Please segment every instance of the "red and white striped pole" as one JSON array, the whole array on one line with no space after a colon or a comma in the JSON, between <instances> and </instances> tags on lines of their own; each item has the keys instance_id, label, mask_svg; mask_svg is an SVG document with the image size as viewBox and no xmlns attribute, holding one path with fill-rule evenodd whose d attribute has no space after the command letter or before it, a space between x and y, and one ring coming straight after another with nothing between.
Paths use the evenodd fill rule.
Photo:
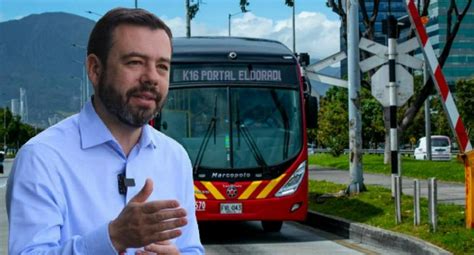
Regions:
<instances>
[{"instance_id":1,"label":"red and white striped pole","mask_svg":"<svg viewBox=\"0 0 474 255\"><path fill-rule=\"evenodd\" d=\"M460 150L464 157L465 165L466 205L465 209L466 225L467 228L474 228L474 162L470 162L470 158L474 158L471 143L454 101L452 94L450 91L432 46L428 39L426 31L423 25L417 9L413 0L409 0L407 7L408 13L412 24L415 26L415 31L427 64L430 68L430 74L442 99L442 104L446 113L451 127L457 138Z\"/></svg>"},{"instance_id":2,"label":"red and white striped pole","mask_svg":"<svg viewBox=\"0 0 474 255\"><path fill-rule=\"evenodd\" d=\"M440 95L441 95L444 109L448 116L451 127L456 135L458 140L460 151L464 152L472 150L472 146L469 140L467 133L456 106L455 103L444 76L431 43L429 42L427 34L413 0L409 0L408 7L409 16L416 29L416 34L422 48L422 52L424 53L425 59L431 69L430 73Z\"/></svg>"}]
</instances>

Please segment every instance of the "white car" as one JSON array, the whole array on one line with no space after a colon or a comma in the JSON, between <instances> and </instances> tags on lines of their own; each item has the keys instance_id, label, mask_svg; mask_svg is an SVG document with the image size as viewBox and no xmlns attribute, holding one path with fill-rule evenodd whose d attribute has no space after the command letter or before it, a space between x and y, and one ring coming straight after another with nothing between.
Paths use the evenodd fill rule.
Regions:
<instances>
[{"instance_id":1,"label":"white car","mask_svg":"<svg viewBox=\"0 0 474 255\"><path fill-rule=\"evenodd\" d=\"M431 152L432 160L451 160L451 142L449 136L439 135L432 135L431 138ZM427 160L427 144L426 137L423 137L418 140L416 147L414 151L414 155L415 159L420 160Z\"/></svg>"}]
</instances>

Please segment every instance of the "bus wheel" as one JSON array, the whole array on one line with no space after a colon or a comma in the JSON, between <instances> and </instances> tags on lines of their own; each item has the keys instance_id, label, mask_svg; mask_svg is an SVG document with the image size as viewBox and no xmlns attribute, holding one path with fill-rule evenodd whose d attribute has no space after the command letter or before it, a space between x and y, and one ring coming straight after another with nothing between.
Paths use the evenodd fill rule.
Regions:
<instances>
[{"instance_id":1,"label":"bus wheel","mask_svg":"<svg viewBox=\"0 0 474 255\"><path fill-rule=\"evenodd\" d=\"M262 226L265 232L279 232L281 230L283 222L281 221L262 221Z\"/></svg>"}]
</instances>

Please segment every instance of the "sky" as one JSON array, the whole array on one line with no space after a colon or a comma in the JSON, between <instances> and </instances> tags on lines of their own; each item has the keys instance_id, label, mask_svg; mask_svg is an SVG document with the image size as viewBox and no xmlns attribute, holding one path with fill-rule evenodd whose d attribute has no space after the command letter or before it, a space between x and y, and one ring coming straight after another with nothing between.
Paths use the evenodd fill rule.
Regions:
<instances>
[{"instance_id":1,"label":"sky","mask_svg":"<svg viewBox=\"0 0 474 255\"><path fill-rule=\"evenodd\" d=\"M248 0L249 4L246 9L251 11L242 14L238 0L202 0L199 9L191 24L191 36L228 36L229 14L232 14L231 21L231 28L232 36L253 37L272 39L280 41L292 49L292 9L284 4L286 0ZM339 51L339 17L326 6L326 0L295 0L296 26L296 52L309 52L312 58L323 58ZM114 7L135 7L135 0L0 0L0 22L15 19L20 19L31 14L38 14L46 12L67 12L95 20ZM185 0L137 0L138 7L146 9L163 19L172 29L174 36L186 36ZM198 0L191 0L195 4Z\"/></svg>"}]
</instances>

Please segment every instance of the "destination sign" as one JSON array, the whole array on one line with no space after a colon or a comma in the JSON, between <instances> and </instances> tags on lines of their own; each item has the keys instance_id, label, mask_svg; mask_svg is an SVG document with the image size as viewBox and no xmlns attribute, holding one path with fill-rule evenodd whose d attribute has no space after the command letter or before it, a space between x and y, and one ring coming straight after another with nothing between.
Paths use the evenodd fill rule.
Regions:
<instances>
[{"instance_id":1,"label":"destination sign","mask_svg":"<svg viewBox=\"0 0 474 255\"><path fill-rule=\"evenodd\" d=\"M174 74L174 80L189 81L263 81L282 82L281 70L250 70L252 71L244 70L200 70L184 69ZM176 77L176 75L181 75L181 77Z\"/></svg>"},{"instance_id":2,"label":"destination sign","mask_svg":"<svg viewBox=\"0 0 474 255\"><path fill-rule=\"evenodd\" d=\"M223 66L193 65L187 64L189 65L176 65L172 66L171 83L200 83L204 82L215 83L223 82L230 83L234 82L237 83L251 82L266 83L278 83L297 84L295 67L288 66L268 65L270 66L260 65L257 67L248 68L248 65Z\"/></svg>"}]
</instances>

